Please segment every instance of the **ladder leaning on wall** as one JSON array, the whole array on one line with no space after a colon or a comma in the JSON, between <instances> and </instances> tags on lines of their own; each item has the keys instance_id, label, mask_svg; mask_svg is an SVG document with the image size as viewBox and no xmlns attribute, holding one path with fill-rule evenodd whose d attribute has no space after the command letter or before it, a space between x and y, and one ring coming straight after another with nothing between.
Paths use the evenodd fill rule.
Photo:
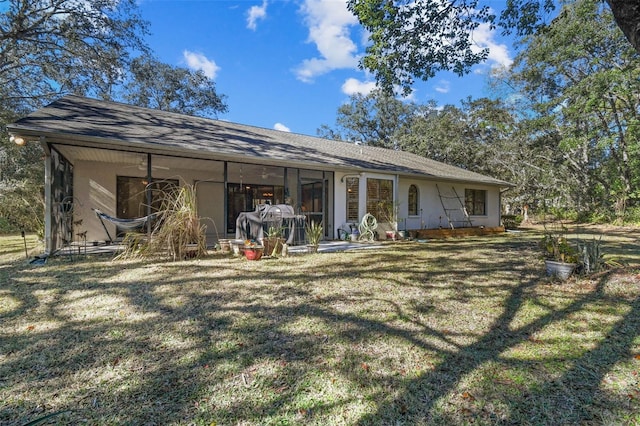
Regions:
<instances>
[{"instance_id":1,"label":"ladder leaning on wall","mask_svg":"<svg viewBox=\"0 0 640 426\"><path fill-rule=\"evenodd\" d=\"M453 195L442 193L437 183L436 185L437 191L450 228L455 230L455 224L464 227L472 227L473 225L469 216L464 202L452 185L452 191ZM454 217L454 213L460 213L461 218Z\"/></svg>"}]
</instances>

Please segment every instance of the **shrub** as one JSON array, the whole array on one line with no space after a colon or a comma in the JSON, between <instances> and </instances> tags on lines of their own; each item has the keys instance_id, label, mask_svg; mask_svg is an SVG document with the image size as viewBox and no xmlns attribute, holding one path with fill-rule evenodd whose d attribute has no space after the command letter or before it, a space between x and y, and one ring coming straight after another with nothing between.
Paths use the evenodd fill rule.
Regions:
<instances>
[{"instance_id":1,"label":"shrub","mask_svg":"<svg viewBox=\"0 0 640 426\"><path fill-rule=\"evenodd\" d=\"M519 227L523 220L523 216L519 215L503 215L502 218L502 222L506 230L507 229L515 229Z\"/></svg>"}]
</instances>

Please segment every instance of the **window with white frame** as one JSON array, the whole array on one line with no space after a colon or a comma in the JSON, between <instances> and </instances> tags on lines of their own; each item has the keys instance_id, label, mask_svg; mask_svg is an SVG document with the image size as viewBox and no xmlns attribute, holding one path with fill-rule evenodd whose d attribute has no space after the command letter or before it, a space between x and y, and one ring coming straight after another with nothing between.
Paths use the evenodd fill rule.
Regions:
<instances>
[{"instance_id":1,"label":"window with white frame","mask_svg":"<svg viewBox=\"0 0 640 426\"><path fill-rule=\"evenodd\" d=\"M393 180L368 178L367 181L367 197L366 202L367 212L378 218L384 217L383 208L394 201L393 192Z\"/></svg>"},{"instance_id":2,"label":"window with white frame","mask_svg":"<svg viewBox=\"0 0 640 426\"><path fill-rule=\"evenodd\" d=\"M346 201L347 215L346 217L348 222L359 222L359 178L355 177L347 177L346 180L346 187L347 191L346 196Z\"/></svg>"},{"instance_id":3,"label":"window with white frame","mask_svg":"<svg viewBox=\"0 0 640 426\"><path fill-rule=\"evenodd\" d=\"M487 192L486 190L470 189L465 189L465 207L467 211L468 215L472 216L477 215L486 215L486 206Z\"/></svg>"}]
</instances>

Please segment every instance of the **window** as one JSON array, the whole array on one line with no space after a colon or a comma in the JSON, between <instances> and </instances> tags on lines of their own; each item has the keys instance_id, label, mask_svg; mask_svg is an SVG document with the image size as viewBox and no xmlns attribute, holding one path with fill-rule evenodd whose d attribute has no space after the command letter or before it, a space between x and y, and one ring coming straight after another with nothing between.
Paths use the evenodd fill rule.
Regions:
<instances>
[{"instance_id":1,"label":"window","mask_svg":"<svg viewBox=\"0 0 640 426\"><path fill-rule=\"evenodd\" d=\"M417 216L418 214L419 197L418 190L417 186L413 184L409 186L408 195L408 216Z\"/></svg>"},{"instance_id":2,"label":"window","mask_svg":"<svg viewBox=\"0 0 640 426\"><path fill-rule=\"evenodd\" d=\"M346 184L347 192L346 196L347 216L347 222L359 222L359 178L355 177L350 177L346 179Z\"/></svg>"},{"instance_id":3,"label":"window","mask_svg":"<svg viewBox=\"0 0 640 426\"><path fill-rule=\"evenodd\" d=\"M485 190L465 189L465 207L469 215L486 215L486 199L487 191Z\"/></svg>"},{"instance_id":4,"label":"window","mask_svg":"<svg viewBox=\"0 0 640 426\"><path fill-rule=\"evenodd\" d=\"M367 212L373 215L377 218L384 217L384 213L380 209L394 201L393 194L393 180L377 179L367 179Z\"/></svg>"},{"instance_id":5,"label":"window","mask_svg":"<svg viewBox=\"0 0 640 426\"><path fill-rule=\"evenodd\" d=\"M147 209L147 179L138 177L117 176L117 194L116 201L117 217L125 219L131 219L143 217L148 214ZM151 209L153 213L160 209L162 201L162 194L171 188L178 186L178 180L162 180L154 181L149 187L152 195L151 204ZM118 235L124 234L119 230Z\"/></svg>"}]
</instances>

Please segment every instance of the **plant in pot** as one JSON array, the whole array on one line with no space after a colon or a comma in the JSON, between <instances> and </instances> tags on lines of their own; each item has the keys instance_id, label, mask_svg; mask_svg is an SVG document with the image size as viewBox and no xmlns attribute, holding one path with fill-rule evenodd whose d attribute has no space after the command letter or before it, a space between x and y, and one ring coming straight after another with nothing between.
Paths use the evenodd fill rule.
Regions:
<instances>
[{"instance_id":1,"label":"plant in pot","mask_svg":"<svg viewBox=\"0 0 640 426\"><path fill-rule=\"evenodd\" d=\"M567 280L576 269L578 262L578 249L570 244L565 235L551 232L547 232L539 244L544 256L547 275L556 277L562 280Z\"/></svg>"},{"instance_id":2,"label":"plant in pot","mask_svg":"<svg viewBox=\"0 0 640 426\"><path fill-rule=\"evenodd\" d=\"M319 243L322 238L323 234L323 227L321 223L313 221L311 223L307 224L305 228L307 239L307 251L310 253L316 253L318 249Z\"/></svg>"},{"instance_id":3,"label":"plant in pot","mask_svg":"<svg viewBox=\"0 0 640 426\"><path fill-rule=\"evenodd\" d=\"M263 241L264 251L267 255L275 257L281 254L284 242L283 233L285 229L281 226L278 227L274 226L270 226L265 234Z\"/></svg>"},{"instance_id":4,"label":"plant in pot","mask_svg":"<svg viewBox=\"0 0 640 426\"><path fill-rule=\"evenodd\" d=\"M264 252L264 247L256 242L255 240L246 240L244 244L244 253L247 260L260 260Z\"/></svg>"}]
</instances>

